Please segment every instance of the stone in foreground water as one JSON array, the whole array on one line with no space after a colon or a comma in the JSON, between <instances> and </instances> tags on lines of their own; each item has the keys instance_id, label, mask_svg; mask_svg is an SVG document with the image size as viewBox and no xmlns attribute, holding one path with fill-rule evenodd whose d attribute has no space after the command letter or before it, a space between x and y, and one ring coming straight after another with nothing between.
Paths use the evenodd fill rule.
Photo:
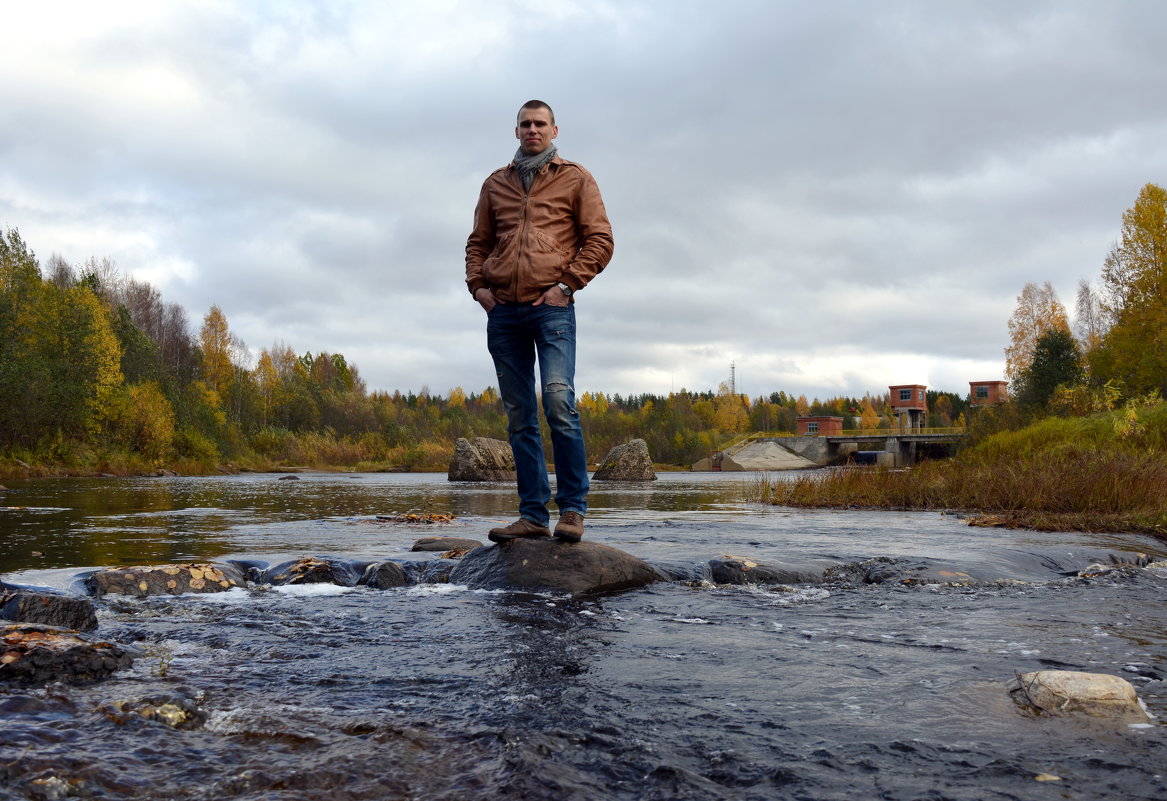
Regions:
<instances>
[{"instance_id":1,"label":"stone in foreground water","mask_svg":"<svg viewBox=\"0 0 1167 801\"><path fill-rule=\"evenodd\" d=\"M88 631L97 628L96 610L92 602L87 598L16 588L5 588L0 591L0 618L15 622L40 624L80 631Z\"/></svg>"},{"instance_id":2,"label":"stone in foreground water","mask_svg":"<svg viewBox=\"0 0 1167 801\"><path fill-rule=\"evenodd\" d=\"M1043 670L1020 675L1009 692L1018 705L1046 714L1056 716L1083 716L1126 720L1132 722L1149 722L1150 718L1139 702L1133 686L1124 679L1113 675L1073 671Z\"/></svg>"},{"instance_id":3,"label":"stone in foreground water","mask_svg":"<svg viewBox=\"0 0 1167 801\"><path fill-rule=\"evenodd\" d=\"M113 643L90 639L76 633L41 625L17 624L0 628L0 681L24 683L43 683L51 681L85 682L98 680L132 664L133 656L128 649Z\"/></svg>"}]
</instances>

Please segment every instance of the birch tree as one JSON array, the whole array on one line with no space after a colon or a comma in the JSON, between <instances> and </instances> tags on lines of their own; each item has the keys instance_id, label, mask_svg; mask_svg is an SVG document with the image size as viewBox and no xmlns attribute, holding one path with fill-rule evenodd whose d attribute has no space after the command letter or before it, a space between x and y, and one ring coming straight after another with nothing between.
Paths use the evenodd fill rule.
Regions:
<instances>
[{"instance_id":1,"label":"birch tree","mask_svg":"<svg viewBox=\"0 0 1167 801\"><path fill-rule=\"evenodd\" d=\"M1011 344L1005 349L1006 364L1005 373L1010 382L1018 380L1025 369L1031 364L1038 341L1045 332L1056 330L1070 333L1066 311L1049 281L1040 286L1032 282L1026 284L1017 299L1017 306L1008 323Z\"/></svg>"}]
</instances>

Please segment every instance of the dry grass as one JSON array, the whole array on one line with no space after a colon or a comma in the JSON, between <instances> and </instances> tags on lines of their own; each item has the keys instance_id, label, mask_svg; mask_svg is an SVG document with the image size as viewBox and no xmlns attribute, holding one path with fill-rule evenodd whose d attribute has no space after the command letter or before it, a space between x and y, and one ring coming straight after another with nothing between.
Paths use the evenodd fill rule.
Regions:
<instances>
[{"instance_id":1,"label":"dry grass","mask_svg":"<svg viewBox=\"0 0 1167 801\"><path fill-rule=\"evenodd\" d=\"M1167 404L1139 409L1127 409L1087 418L1052 418L1020 430L995 434L950 460L927 462L909 470L863 468L828 470L788 482L759 479L758 498L780 505L809 507L956 510L982 513L983 523L1053 530L1135 531L1167 536Z\"/></svg>"}]
</instances>

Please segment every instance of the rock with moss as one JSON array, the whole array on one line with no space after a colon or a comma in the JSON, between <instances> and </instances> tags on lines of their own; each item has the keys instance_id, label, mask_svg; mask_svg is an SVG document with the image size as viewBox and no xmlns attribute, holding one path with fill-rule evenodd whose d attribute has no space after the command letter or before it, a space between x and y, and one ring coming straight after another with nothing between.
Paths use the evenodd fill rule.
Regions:
<instances>
[{"instance_id":1,"label":"rock with moss","mask_svg":"<svg viewBox=\"0 0 1167 801\"><path fill-rule=\"evenodd\" d=\"M194 593L211 593L222 592L247 585L242 571L232 565L205 563L191 563L113 568L101 570L83 577L83 584L93 595L119 594L140 597Z\"/></svg>"}]
</instances>

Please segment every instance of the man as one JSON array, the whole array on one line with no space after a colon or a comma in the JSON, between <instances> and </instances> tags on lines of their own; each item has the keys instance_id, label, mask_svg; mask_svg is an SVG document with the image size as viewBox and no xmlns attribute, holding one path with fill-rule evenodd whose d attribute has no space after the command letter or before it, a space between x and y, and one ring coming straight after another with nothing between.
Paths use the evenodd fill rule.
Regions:
<instances>
[{"instance_id":1,"label":"man","mask_svg":"<svg viewBox=\"0 0 1167 801\"><path fill-rule=\"evenodd\" d=\"M520 517L514 523L489 531L490 540L502 543L521 537L548 537L550 488L539 425L534 369L537 358L544 413L550 430L557 482L556 503L560 514L554 537L565 542L578 542L583 534L589 484L584 443L574 396L575 344L575 297L609 262L613 249L612 232L598 187L585 168L559 157L553 140L559 135L552 110L544 101L530 100L519 110L515 133L520 145L512 163L492 173L482 186L466 248L466 281L469 291L488 315L487 338L508 420L508 433L516 465Z\"/></svg>"}]
</instances>

